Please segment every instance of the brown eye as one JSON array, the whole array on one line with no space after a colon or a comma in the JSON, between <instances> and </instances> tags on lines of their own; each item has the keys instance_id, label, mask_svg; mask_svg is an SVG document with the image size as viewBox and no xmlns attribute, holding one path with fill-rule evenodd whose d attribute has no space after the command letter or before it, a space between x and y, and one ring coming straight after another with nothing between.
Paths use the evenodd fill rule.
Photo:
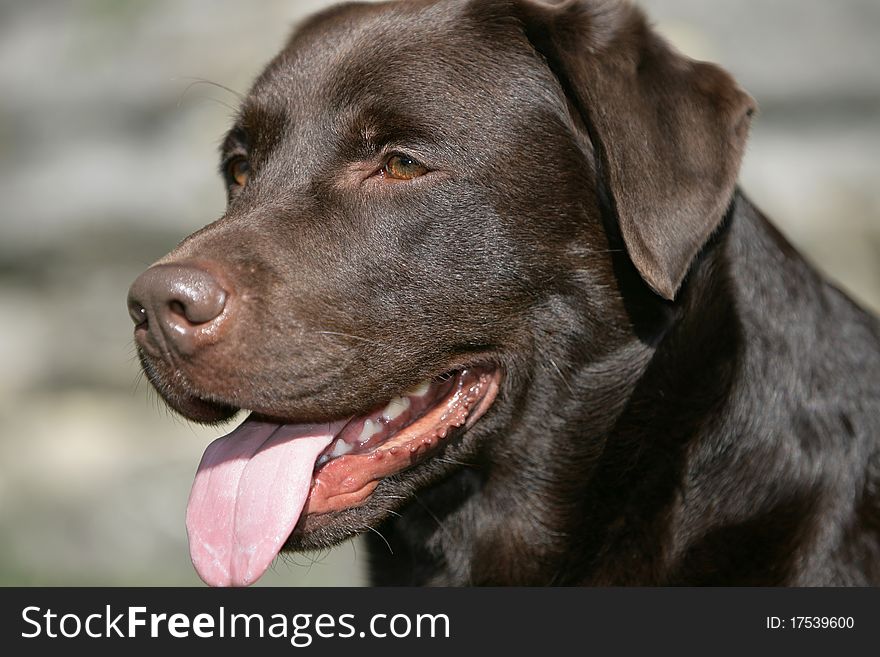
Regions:
<instances>
[{"instance_id":1,"label":"brown eye","mask_svg":"<svg viewBox=\"0 0 880 657\"><path fill-rule=\"evenodd\" d=\"M391 156L382 170L383 177L387 179L400 180L404 181L413 179L425 174L429 171L425 166L413 159L401 154L396 154Z\"/></svg>"},{"instance_id":2,"label":"brown eye","mask_svg":"<svg viewBox=\"0 0 880 657\"><path fill-rule=\"evenodd\" d=\"M250 168L249 163L244 157L236 157L228 163L227 168L228 179L230 183L243 188L248 182Z\"/></svg>"}]
</instances>

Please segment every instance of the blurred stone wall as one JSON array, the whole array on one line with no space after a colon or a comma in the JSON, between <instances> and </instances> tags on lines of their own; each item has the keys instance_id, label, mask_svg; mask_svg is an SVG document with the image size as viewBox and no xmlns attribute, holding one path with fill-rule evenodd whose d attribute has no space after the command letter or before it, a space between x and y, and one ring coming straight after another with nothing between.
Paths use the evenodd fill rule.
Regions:
<instances>
[{"instance_id":1,"label":"blurred stone wall","mask_svg":"<svg viewBox=\"0 0 880 657\"><path fill-rule=\"evenodd\" d=\"M97 0L0 3L0 490L0 584L196 584L188 556L182 518L193 473L203 449L219 430L192 427L166 412L138 375L125 305L126 288L136 275L186 234L223 213L224 195L216 170L216 149L232 113L234 95L204 84L182 94L193 77L205 78L243 92L299 17L329 2L265 0L261 2ZM742 175L743 186L783 231L822 269L868 307L880 310L880 38L880 3L875 0L726 0L645 0L644 5L663 31L691 55L720 62L735 74L761 105ZM293 557L276 565L262 583L307 585L356 584L362 581L363 548L355 541L326 554Z\"/></svg>"}]
</instances>

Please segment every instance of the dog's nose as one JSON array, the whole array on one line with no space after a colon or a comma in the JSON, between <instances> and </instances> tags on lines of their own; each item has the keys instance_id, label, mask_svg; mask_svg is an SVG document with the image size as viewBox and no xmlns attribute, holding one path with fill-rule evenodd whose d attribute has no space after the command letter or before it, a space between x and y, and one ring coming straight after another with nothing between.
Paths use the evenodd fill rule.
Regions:
<instances>
[{"instance_id":1,"label":"dog's nose","mask_svg":"<svg viewBox=\"0 0 880 657\"><path fill-rule=\"evenodd\" d=\"M208 271L192 265L163 264L153 266L138 277L129 290L128 303L129 312L136 326L136 338L143 347L159 351L170 350L184 355L191 354L203 345L216 339L216 327L226 306L228 294L218 280Z\"/></svg>"}]
</instances>

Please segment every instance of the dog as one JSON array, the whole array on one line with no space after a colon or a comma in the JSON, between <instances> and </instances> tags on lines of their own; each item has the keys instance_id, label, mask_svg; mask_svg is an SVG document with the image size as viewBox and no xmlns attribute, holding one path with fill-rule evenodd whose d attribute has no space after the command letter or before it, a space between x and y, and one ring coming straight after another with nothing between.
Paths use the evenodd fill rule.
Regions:
<instances>
[{"instance_id":1,"label":"dog","mask_svg":"<svg viewBox=\"0 0 880 657\"><path fill-rule=\"evenodd\" d=\"M221 148L229 204L223 217L190 236L133 282L128 303L143 371L170 407L195 423L222 423L244 408L250 413L238 429L208 446L196 475L186 515L191 555L200 577L210 585L247 585L257 580L280 551L325 548L366 531L374 585L878 585L880 575L880 324L814 271L736 185L755 103L721 67L683 57L652 30L640 8L614 0L408 0L335 6L304 22L255 82Z\"/></svg>"}]
</instances>

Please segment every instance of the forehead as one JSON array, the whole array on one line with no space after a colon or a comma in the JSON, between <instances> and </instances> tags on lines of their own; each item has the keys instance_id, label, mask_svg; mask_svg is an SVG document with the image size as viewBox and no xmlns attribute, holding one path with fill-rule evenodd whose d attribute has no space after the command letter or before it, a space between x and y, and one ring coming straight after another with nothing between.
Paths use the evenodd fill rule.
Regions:
<instances>
[{"instance_id":1,"label":"forehead","mask_svg":"<svg viewBox=\"0 0 880 657\"><path fill-rule=\"evenodd\" d=\"M435 123L430 129L450 129L456 114L467 113L471 124L490 115L497 121L506 110L522 114L521 99L535 97L527 91L531 88L547 98L555 82L542 68L515 22L470 11L474 2L448 0L442 3L418 1L343 5L318 15L300 27L255 83L243 107L243 117L272 114L276 122L320 122L327 125L340 116L375 107L398 114L416 110L422 122Z\"/></svg>"}]
</instances>

